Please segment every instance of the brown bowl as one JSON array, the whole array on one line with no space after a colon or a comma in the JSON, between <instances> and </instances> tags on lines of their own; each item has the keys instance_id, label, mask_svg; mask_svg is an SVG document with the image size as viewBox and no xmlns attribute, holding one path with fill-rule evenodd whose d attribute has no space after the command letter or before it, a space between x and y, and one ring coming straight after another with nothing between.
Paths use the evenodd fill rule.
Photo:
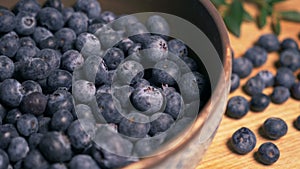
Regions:
<instances>
[{"instance_id":1,"label":"brown bowl","mask_svg":"<svg viewBox=\"0 0 300 169\"><path fill-rule=\"evenodd\" d=\"M196 167L201 160L206 150L209 146L216 132L222 118L225 108L230 86L231 66L232 59L229 40L226 28L221 17L215 8L209 0L161 0L157 1L151 0L99 0L103 10L110 10L118 14L129 14L145 12L157 12L169 14L179 17L191 23L200 29L211 43L216 52L216 57L212 59L212 58L205 57L207 51L204 49L204 57L199 59L207 59L205 66L211 69L212 73L210 75L212 90L212 95L210 99L205 105L199 114L193 125L175 139L166 147L165 151L154 156L148 157L143 159L124 168L125 169L143 169L147 168L168 169L191 169ZM18 0L11 0L9 1L1 1L0 4L7 7L12 7ZM73 4L75 0L62 0L65 6ZM197 45L192 49L197 51ZM38 0L43 4L44 0ZM199 45L199 49L201 45L201 41L199 41ZM214 64L217 62L221 64Z\"/></svg>"}]
</instances>

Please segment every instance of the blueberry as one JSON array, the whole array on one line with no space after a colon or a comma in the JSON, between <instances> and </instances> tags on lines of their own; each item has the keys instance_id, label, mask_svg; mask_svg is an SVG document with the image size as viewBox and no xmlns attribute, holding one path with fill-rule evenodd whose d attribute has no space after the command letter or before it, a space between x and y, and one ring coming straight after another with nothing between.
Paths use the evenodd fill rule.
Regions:
<instances>
[{"instance_id":1,"label":"blueberry","mask_svg":"<svg viewBox=\"0 0 300 169\"><path fill-rule=\"evenodd\" d=\"M256 144L256 137L254 133L249 129L245 127L243 127L234 132L231 138L231 143L233 150L239 154L246 154L253 150Z\"/></svg>"},{"instance_id":2,"label":"blueberry","mask_svg":"<svg viewBox=\"0 0 300 169\"><path fill-rule=\"evenodd\" d=\"M257 94L262 93L263 89L265 88L265 84L262 79L255 76L251 78L250 78L243 87L244 91L249 95L251 96Z\"/></svg>"},{"instance_id":3,"label":"blueberry","mask_svg":"<svg viewBox=\"0 0 300 169\"><path fill-rule=\"evenodd\" d=\"M51 119L51 129L57 131L65 131L69 126L73 120L73 115L67 110L62 109L54 113Z\"/></svg>"},{"instance_id":4,"label":"blueberry","mask_svg":"<svg viewBox=\"0 0 300 169\"><path fill-rule=\"evenodd\" d=\"M240 83L240 79L238 75L234 73L232 73L231 77L231 81L230 92L233 92L234 91L239 87Z\"/></svg>"},{"instance_id":5,"label":"blueberry","mask_svg":"<svg viewBox=\"0 0 300 169\"><path fill-rule=\"evenodd\" d=\"M19 39L19 40L21 47L28 46L35 47L36 45L35 41L30 37L28 36L26 36Z\"/></svg>"},{"instance_id":6,"label":"blueberry","mask_svg":"<svg viewBox=\"0 0 300 169\"><path fill-rule=\"evenodd\" d=\"M43 27L36 27L36 28L32 36L34 40L38 45L41 41L53 36L53 34L47 29Z\"/></svg>"},{"instance_id":7,"label":"blueberry","mask_svg":"<svg viewBox=\"0 0 300 169\"><path fill-rule=\"evenodd\" d=\"M109 23L115 20L117 17L113 12L109 11L105 11L100 14L101 19L102 19L107 23Z\"/></svg>"},{"instance_id":8,"label":"blueberry","mask_svg":"<svg viewBox=\"0 0 300 169\"><path fill-rule=\"evenodd\" d=\"M141 42L147 39L148 37L148 33L149 33L146 27L143 23L137 22L135 23L134 23L126 25L126 33L128 37L135 42Z\"/></svg>"},{"instance_id":9,"label":"blueberry","mask_svg":"<svg viewBox=\"0 0 300 169\"><path fill-rule=\"evenodd\" d=\"M110 48L114 46L123 39L122 35L118 32L107 26L104 26L98 30L95 34L97 36L101 43L101 48L106 49Z\"/></svg>"},{"instance_id":10,"label":"blueberry","mask_svg":"<svg viewBox=\"0 0 300 169\"><path fill-rule=\"evenodd\" d=\"M149 17L146 22L146 26L151 33L159 34L163 35L167 35L168 36L170 32L170 28L169 25L166 20L162 17L158 15L153 15Z\"/></svg>"},{"instance_id":11,"label":"blueberry","mask_svg":"<svg viewBox=\"0 0 300 169\"><path fill-rule=\"evenodd\" d=\"M122 40L117 44L116 43L116 47L117 47L122 50L125 56L129 56L129 49L133 46L134 46L135 43L131 40L128 38L126 38Z\"/></svg>"},{"instance_id":12,"label":"blueberry","mask_svg":"<svg viewBox=\"0 0 300 169\"><path fill-rule=\"evenodd\" d=\"M44 135L39 144L39 149L46 159L51 162L64 162L69 160L72 158L72 154L71 145L69 139L64 134L57 132L49 132Z\"/></svg>"},{"instance_id":13,"label":"blueberry","mask_svg":"<svg viewBox=\"0 0 300 169\"><path fill-rule=\"evenodd\" d=\"M81 53L86 57L88 57L91 55L84 55L85 50L90 49L91 51L89 52L99 51L101 47L101 44L100 46L99 41L95 35L85 32L78 35L75 45L77 50L82 52ZM99 55L98 52L97 55Z\"/></svg>"},{"instance_id":14,"label":"blueberry","mask_svg":"<svg viewBox=\"0 0 300 169\"><path fill-rule=\"evenodd\" d=\"M127 25L130 25L138 22L138 19L133 15L123 15L121 16L116 20L113 22L113 28L116 30L125 30Z\"/></svg>"},{"instance_id":15,"label":"blueberry","mask_svg":"<svg viewBox=\"0 0 300 169\"><path fill-rule=\"evenodd\" d=\"M15 28L16 24L16 18L14 14L10 11L5 9L0 9L0 32L3 33L9 32L13 30Z\"/></svg>"},{"instance_id":16,"label":"blueberry","mask_svg":"<svg viewBox=\"0 0 300 169\"><path fill-rule=\"evenodd\" d=\"M116 99L110 94L106 93L98 93L96 96L97 102L100 112L108 124L109 123L119 123L122 119L123 117L121 113L123 112L119 112L120 108L120 103L118 103Z\"/></svg>"},{"instance_id":17,"label":"blueberry","mask_svg":"<svg viewBox=\"0 0 300 169\"><path fill-rule=\"evenodd\" d=\"M0 116L3 120L6 116L7 114L7 109L0 103Z\"/></svg>"},{"instance_id":18,"label":"blueberry","mask_svg":"<svg viewBox=\"0 0 300 169\"><path fill-rule=\"evenodd\" d=\"M188 51L186 45L181 41L177 39L173 39L169 41L168 42L168 47L170 52L177 56L182 57L187 57L188 55Z\"/></svg>"},{"instance_id":19,"label":"blueberry","mask_svg":"<svg viewBox=\"0 0 300 169\"><path fill-rule=\"evenodd\" d=\"M162 93L158 89L151 86L146 86L148 87L139 88L135 89L132 93L130 97L131 102L136 109L143 112L148 114L152 114L161 110L164 102L164 97Z\"/></svg>"},{"instance_id":20,"label":"blueberry","mask_svg":"<svg viewBox=\"0 0 300 169\"><path fill-rule=\"evenodd\" d=\"M135 88L140 88L148 86L150 86L150 82L147 80L143 78L140 79L136 81L136 82L131 84L132 87L133 85L133 89L134 88L137 89Z\"/></svg>"},{"instance_id":21,"label":"blueberry","mask_svg":"<svg viewBox=\"0 0 300 169\"><path fill-rule=\"evenodd\" d=\"M58 47L58 41L54 36L50 36L52 37L49 37L43 40L39 43L39 48L42 49L48 48L51 49L57 49Z\"/></svg>"},{"instance_id":22,"label":"blueberry","mask_svg":"<svg viewBox=\"0 0 300 169\"><path fill-rule=\"evenodd\" d=\"M35 18L34 14L27 12L19 12L16 17L16 25L15 30L19 35L23 35L24 36L33 34L35 30L37 23L36 19Z\"/></svg>"},{"instance_id":23,"label":"blueberry","mask_svg":"<svg viewBox=\"0 0 300 169\"><path fill-rule=\"evenodd\" d=\"M64 22L62 14L56 9L51 7L45 7L40 10L37 16L37 18L40 24L41 25L52 31L56 31L60 29L64 26Z\"/></svg>"},{"instance_id":24,"label":"blueberry","mask_svg":"<svg viewBox=\"0 0 300 169\"><path fill-rule=\"evenodd\" d=\"M24 11L32 13L36 15L39 11L41 8L41 7L37 1L38 0L19 0L16 4L14 8L13 7L13 12L15 13L19 13L20 11Z\"/></svg>"},{"instance_id":25,"label":"blueberry","mask_svg":"<svg viewBox=\"0 0 300 169\"><path fill-rule=\"evenodd\" d=\"M58 89L50 95L49 96L47 104L46 113L47 114L50 116L51 116L56 112L61 109L65 109L71 112L74 107L73 103L73 99L72 95L68 91L60 89Z\"/></svg>"},{"instance_id":26,"label":"blueberry","mask_svg":"<svg viewBox=\"0 0 300 169\"><path fill-rule=\"evenodd\" d=\"M142 45L139 43L134 43L128 50L127 55L134 60L139 61L140 63L141 59L141 55L140 51L142 50Z\"/></svg>"},{"instance_id":27,"label":"blueberry","mask_svg":"<svg viewBox=\"0 0 300 169\"><path fill-rule=\"evenodd\" d=\"M72 74L70 72L63 70L59 69L55 69L57 70L52 71L47 78L47 82L48 86L49 87L51 91L55 91L60 88L66 88L64 89L69 90L71 88L72 84Z\"/></svg>"},{"instance_id":28,"label":"blueberry","mask_svg":"<svg viewBox=\"0 0 300 169\"><path fill-rule=\"evenodd\" d=\"M34 133L30 135L28 139L28 145L30 149L31 150L36 149L41 140L44 135L41 133Z\"/></svg>"},{"instance_id":29,"label":"blueberry","mask_svg":"<svg viewBox=\"0 0 300 169\"><path fill-rule=\"evenodd\" d=\"M135 83L144 76L144 69L143 65L138 62L137 62L133 60L126 60L119 65L117 71L116 69L116 74L117 78L113 80L117 80L120 81L121 84L133 84Z\"/></svg>"},{"instance_id":30,"label":"blueberry","mask_svg":"<svg viewBox=\"0 0 300 169\"><path fill-rule=\"evenodd\" d=\"M289 88L294 84L296 78L295 77L293 73L290 69L284 67L280 67L282 68L277 69L277 72L275 76L275 85L279 86L283 86Z\"/></svg>"},{"instance_id":31,"label":"blueberry","mask_svg":"<svg viewBox=\"0 0 300 169\"><path fill-rule=\"evenodd\" d=\"M263 133L264 131L265 136L273 140L276 140L285 135L286 135L287 131L288 131L288 127L286 123L283 119L275 117L271 117L267 119L266 119L263 124L262 127Z\"/></svg>"},{"instance_id":32,"label":"blueberry","mask_svg":"<svg viewBox=\"0 0 300 169\"><path fill-rule=\"evenodd\" d=\"M95 85L98 86L105 84L109 84L112 82L108 82L108 69L104 61L101 57L95 56L89 56L85 61L83 65L83 70L85 74L87 80L94 82L95 82Z\"/></svg>"},{"instance_id":33,"label":"blueberry","mask_svg":"<svg viewBox=\"0 0 300 169\"><path fill-rule=\"evenodd\" d=\"M252 97L250 101L250 109L253 111L257 112L261 112L265 110L268 106L270 102L270 97L262 93L260 93L252 95Z\"/></svg>"},{"instance_id":34,"label":"blueberry","mask_svg":"<svg viewBox=\"0 0 300 169\"><path fill-rule=\"evenodd\" d=\"M236 58L233 60L232 71L233 73L237 74L240 78L244 78L250 75L251 72L253 68L253 66L252 62L248 59L244 57L239 57L241 58Z\"/></svg>"},{"instance_id":35,"label":"blueberry","mask_svg":"<svg viewBox=\"0 0 300 169\"><path fill-rule=\"evenodd\" d=\"M91 124L85 123L85 125L81 124L82 121L83 123L83 119L81 120L76 120L72 122L67 131L68 139L69 137L72 147L74 147L76 149L83 149L91 145L92 141L92 133L89 133L86 131L87 127L93 127ZM89 126L87 126L88 124Z\"/></svg>"},{"instance_id":36,"label":"blueberry","mask_svg":"<svg viewBox=\"0 0 300 169\"><path fill-rule=\"evenodd\" d=\"M86 32L88 27L88 19L86 15L84 13L80 12L74 12L67 22L67 26L70 28L78 35L81 33Z\"/></svg>"},{"instance_id":37,"label":"blueberry","mask_svg":"<svg viewBox=\"0 0 300 169\"><path fill-rule=\"evenodd\" d=\"M23 89L24 91L24 95L26 95L30 94L34 92L37 92L42 93L42 89L40 85L36 82L31 80L26 80L28 81L24 81L22 84Z\"/></svg>"},{"instance_id":38,"label":"blueberry","mask_svg":"<svg viewBox=\"0 0 300 169\"><path fill-rule=\"evenodd\" d=\"M118 129L119 133L129 137L138 138L144 138L150 130L150 126L151 126L149 122L149 117L144 115L140 113L131 113L126 116L126 117L122 119L118 127Z\"/></svg>"},{"instance_id":39,"label":"blueberry","mask_svg":"<svg viewBox=\"0 0 300 169\"><path fill-rule=\"evenodd\" d=\"M298 49L298 45L296 41L294 39L290 38L288 38L284 39L281 43L281 48L282 50L291 49L296 49L297 50Z\"/></svg>"},{"instance_id":40,"label":"blueberry","mask_svg":"<svg viewBox=\"0 0 300 169\"><path fill-rule=\"evenodd\" d=\"M97 88L96 95L100 94L101 93L107 93L112 94L111 87L111 85L105 84L103 85L101 85L101 86Z\"/></svg>"},{"instance_id":41,"label":"blueberry","mask_svg":"<svg viewBox=\"0 0 300 169\"><path fill-rule=\"evenodd\" d=\"M21 85L17 80L13 79L5 79L0 85L0 99L2 103L10 107L15 107L19 106L20 103L22 99L24 92Z\"/></svg>"},{"instance_id":42,"label":"blueberry","mask_svg":"<svg viewBox=\"0 0 300 169\"><path fill-rule=\"evenodd\" d=\"M258 149L257 154L258 160L262 163L266 165L270 165L274 163L278 160L280 156L280 152L278 148L274 143L270 142L266 142L262 144L261 144L259 148Z\"/></svg>"},{"instance_id":43,"label":"blueberry","mask_svg":"<svg viewBox=\"0 0 300 169\"><path fill-rule=\"evenodd\" d=\"M295 128L299 130L300 130L300 116L298 116L294 121L293 123Z\"/></svg>"},{"instance_id":44,"label":"blueberry","mask_svg":"<svg viewBox=\"0 0 300 169\"><path fill-rule=\"evenodd\" d=\"M49 165L48 161L47 161L38 149L34 149L30 151L27 155L23 161L23 165L25 169L31 169L35 168L42 169L48 169ZM49 153L48 155L50 155Z\"/></svg>"},{"instance_id":45,"label":"blueberry","mask_svg":"<svg viewBox=\"0 0 300 169\"><path fill-rule=\"evenodd\" d=\"M291 93L293 97L294 98L298 100L300 100L300 82L296 82L298 83L294 83L291 88Z\"/></svg>"},{"instance_id":46,"label":"blueberry","mask_svg":"<svg viewBox=\"0 0 300 169\"><path fill-rule=\"evenodd\" d=\"M44 49L40 50L37 54L37 58L43 59L50 67L52 71L53 70L59 68L60 66L61 57L62 57L60 52L53 49Z\"/></svg>"},{"instance_id":47,"label":"blueberry","mask_svg":"<svg viewBox=\"0 0 300 169\"><path fill-rule=\"evenodd\" d=\"M64 22L66 23L72 15L74 12L74 8L72 7L64 7L61 12L63 16Z\"/></svg>"},{"instance_id":48,"label":"blueberry","mask_svg":"<svg viewBox=\"0 0 300 169\"><path fill-rule=\"evenodd\" d=\"M30 113L34 115L39 115L43 114L46 108L48 98L43 94L39 92L33 92L29 94L25 96L24 96L20 104L20 108L23 113Z\"/></svg>"},{"instance_id":49,"label":"blueberry","mask_svg":"<svg viewBox=\"0 0 300 169\"><path fill-rule=\"evenodd\" d=\"M77 11L81 11L87 14L88 17L92 19L98 17L99 17L99 15L101 11L101 7L98 1L96 0L77 0L74 6L74 9Z\"/></svg>"},{"instance_id":50,"label":"blueberry","mask_svg":"<svg viewBox=\"0 0 300 169\"><path fill-rule=\"evenodd\" d=\"M34 115L30 114L23 114L17 121L17 125L16 125L18 130L20 134L24 136L28 136L32 134L32 133L36 133L37 132L39 127L37 118Z\"/></svg>"},{"instance_id":51,"label":"blueberry","mask_svg":"<svg viewBox=\"0 0 300 169\"><path fill-rule=\"evenodd\" d=\"M20 69L21 75L23 79L28 80L37 80L46 78L49 74L51 70L51 68L49 64L45 61L39 58L34 58L21 62L22 63L22 67Z\"/></svg>"},{"instance_id":52,"label":"blueberry","mask_svg":"<svg viewBox=\"0 0 300 169\"><path fill-rule=\"evenodd\" d=\"M166 103L165 107L164 112L165 113L173 117L173 119L178 119L180 114L182 111L184 102L181 96L178 92L174 91L167 93L166 96Z\"/></svg>"},{"instance_id":53,"label":"blueberry","mask_svg":"<svg viewBox=\"0 0 300 169\"><path fill-rule=\"evenodd\" d=\"M265 86L265 87L269 87L274 85L274 79L275 81L274 76L275 75L271 74L273 73L267 70L263 70L259 72L258 72L256 76L256 77L260 79L264 82Z\"/></svg>"},{"instance_id":54,"label":"blueberry","mask_svg":"<svg viewBox=\"0 0 300 169\"><path fill-rule=\"evenodd\" d=\"M50 117L39 116L38 119L38 125L39 125L38 129L38 133L46 134L47 133L50 131L50 127L51 119Z\"/></svg>"},{"instance_id":55,"label":"blueberry","mask_svg":"<svg viewBox=\"0 0 300 169\"><path fill-rule=\"evenodd\" d=\"M20 47L17 52L15 56L15 60L18 61L26 61L31 59L35 57L40 50L40 49L35 46L22 46L24 47Z\"/></svg>"},{"instance_id":56,"label":"blueberry","mask_svg":"<svg viewBox=\"0 0 300 169\"><path fill-rule=\"evenodd\" d=\"M11 58L15 56L16 53L20 46L19 38L17 34L14 32L12 31L8 33L3 35L4 36L0 37L0 54L7 56Z\"/></svg>"},{"instance_id":57,"label":"blueberry","mask_svg":"<svg viewBox=\"0 0 300 169\"><path fill-rule=\"evenodd\" d=\"M93 100L96 90L95 85L91 82L84 80L78 80L74 82L72 92L73 95L75 100L79 101L83 103L87 103Z\"/></svg>"},{"instance_id":58,"label":"blueberry","mask_svg":"<svg viewBox=\"0 0 300 169\"><path fill-rule=\"evenodd\" d=\"M273 103L277 104L281 104L288 100L288 99L290 96L290 92L288 88L281 86L278 86L274 87L273 91L270 96L271 99Z\"/></svg>"},{"instance_id":59,"label":"blueberry","mask_svg":"<svg viewBox=\"0 0 300 169\"><path fill-rule=\"evenodd\" d=\"M19 109L15 108L16 109L13 109L7 112L7 114L5 118L5 123L13 124L15 125L17 121L22 115L22 113Z\"/></svg>"},{"instance_id":60,"label":"blueberry","mask_svg":"<svg viewBox=\"0 0 300 169\"><path fill-rule=\"evenodd\" d=\"M290 69L293 71L296 71L299 67L300 69L300 54L297 50L293 49L288 49L284 50L284 51L280 53L280 58L279 62L280 66L289 68Z\"/></svg>"},{"instance_id":61,"label":"blueberry","mask_svg":"<svg viewBox=\"0 0 300 169\"><path fill-rule=\"evenodd\" d=\"M81 169L85 168L96 169L100 169L100 168L97 164L90 156L86 155L78 155L74 156L71 160L69 164L69 167L72 169Z\"/></svg>"},{"instance_id":62,"label":"blueberry","mask_svg":"<svg viewBox=\"0 0 300 169\"><path fill-rule=\"evenodd\" d=\"M249 102L242 96L235 96L231 98L230 98L227 104L226 115L230 117L238 119L241 118L247 114L249 110Z\"/></svg>"},{"instance_id":63,"label":"blueberry","mask_svg":"<svg viewBox=\"0 0 300 169\"><path fill-rule=\"evenodd\" d=\"M73 32L75 31L69 28L63 28L59 30L55 33L55 38L57 39L58 47L58 48L62 50L62 52L67 52L65 51L69 50L73 49L73 46L75 42L77 37L75 32Z\"/></svg>"},{"instance_id":64,"label":"blueberry","mask_svg":"<svg viewBox=\"0 0 300 169\"><path fill-rule=\"evenodd\" d=\"M9 156L10 161L15 162L16 162L26 157L26 156L29 151L29 149L27 141L22 137L16 137L12 139L10 143L7 151Z\"/></svg>"},{"instance_id":65,"label":"blueberry","mask_svg":"<svg viewBox=\"0 0 300 169\"><path fill-rule=\"evenodd\" d=\"M269 52L278 51L280 48L280 43L276 35L272 34L266 34L261 36L260 36L257 42L257 45L260 46Z\"/></svg>"},{"instance_id":66,"label":"blueberry","mask_svg":"<svg viewBox=\"0 0 300 169\"><path fill-rule=\"evenodd\" d=\"M176 84L179 80L181 75L180 69L176 63L170 60L161 60L155 64L153 69L152 72L152 79L155 84L159 84L159 85L163 84L167 84L171 86Z\"/></svg>"},{"instance_id":67,"label":"blueberry","mask_svg":"<svg viewBox=\"0 0 300 169\"><path fill-rule=\"evenodd\" d=\"M109 70L115 70L118 66L124 59L124 55L123 51L118 48L112 47L114 48L109 48L106 52L103 58L103 59L105 62Z\"/></svg>"},{"instance_id":68,"label":"blueberry","mask_svg":"<svg viewBox=\"0 0 300 169\"><path fill-rule=\"evenodd\" d=\"M172 116L168 114L164 113L157 113L151 116L151 124L150 122L151 127L149 131L149 133L152 137L153 136L157 134L161 134L161 133L166 131L167 130L174 124L174 120Z\"/></svg>"},{"instance_id":69,"label":"blueberry","mask_svg":"<svg viewBox=\"0 0 300 169\"><path fill-rule=\"evenodd\" d=\"M6 56L2 55L0 55L0 81L4 81L3 80L11 78L14 72L14 64L12 60Z\"/></svg>"},{"instance_id":70,"label":"blueberry","mask_svg":"<svg viewBox=\"0 0 300 169\"><path fill-rule=\"evenodd\" d=\"M128 85L123 85L125 86L115 87L114 86L112 93L114 97L115 95L115 98L117 98L119 102L122 107L123 108L127 108L130 104L130 96L132 92L134 89L134 88Z\"/></svg>"},{"instance_id":71,"label":"blueberry","mask_svg":"<svg viewBox=\"0 0 300 169\"><path fill-rule=\"evenodd\" d=\"M14 125L12 124L2 124L4 125L0 125L0 149L1 147L0 151L2 148L3 150L7 148L9 144L14 137L18 137L19 135L19 134Z\"/></svg>"},{"instance_id":72,"label":"blueberry","mask_svg":"<svg viewBox=\"0 0 300 169\"><path fill-rule=\"evenodd\" d=\"M254 67L258 67L263 65L266 62L267 58L267 52L264 48L257 46L255 46L247 50L244 56L245 58L249 59L252 63Z\"/></svg>"},{"instance_id":73,"label":"blueberry","mask_svg":"<svg viewBox=\"0 0 300 169\"><path fill-rule=\"evenodd\" d=\"M70 50L66 51L62 56L61 61L61 68L68 71L72 73L75 69L79 68L83 65L84 61L84 59L83 57L78 51L74 50Z\"/></svg>"},{"instance_id":74,"label":"blueberry","mask_svg":"<svg viewBox=\"0 0 300 169\"><path fill-rule=\"evenodd\" d=\"M93 34L95 34L98 30L102 28L104 24L102 23L95 23L90 25L89 24L87 32Z\"/></svg>"},{"instance_id":75,"label":"blueberry","mask_svg":"<svg viewBox=\"0 0 300 169\"><path fill-rule=\"evenodd\" d=\"M48 0L44 3L44 7L51 7L57 9L58 11L62 11L64 5L62 4L62 0Z\"/></svg>"},{"instance_id":76,"label":"blueberry","mask_svg":"<svg viewBox=\"0 0 300 169\"><path fill-rule=\"evenodd\" d=\"M50 165L48 169L67 169L67 166L63 163L57 163L53 164L51 166Z\"/></svg>"},{"instance_id":77,"label":"blueberry","mask_svg":"<svg viewBox=\"0 0 300 169\"><path fill-rule=\"evenodd\" d=\"M0 169L8 169L9 163L9 159L7 154L4 150L0 149L0 158L1 160L0 165Z\"/></svg>"},{"instance_id":78,"label":"blueberry","mask_svg":"<svg viewBox=\"0 0 300 169\"><path fill-rule=\"evenodd\" d=\"M142 45L143 50L141 51L143 59L152 63L155 63L167 57L168 49L168 45L166 41L162 38L159 36L153 35L145 41Z\"/></svg>"},{"instance_id":79,"label":"blueberry","mask_svg":"<svg viewBox=\"0 0 300 169\"><path fill-rule=\"evenodd\" d=\"M196 71L198 70L198 66L196 61L192 58L190 57L186 57L184 56L180 58L184 63L184 64L186 64L181 67L181 71L186 73L192 71Z\"/></svg>"}]
</instances>

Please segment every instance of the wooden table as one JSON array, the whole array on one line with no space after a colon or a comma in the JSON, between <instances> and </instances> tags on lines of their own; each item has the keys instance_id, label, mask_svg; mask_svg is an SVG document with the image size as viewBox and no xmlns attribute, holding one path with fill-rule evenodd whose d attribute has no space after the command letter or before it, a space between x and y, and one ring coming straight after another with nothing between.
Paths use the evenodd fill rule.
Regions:
<instances>
[{"instance_id":1,"label":"wooden table","mask_svg":"<svg viewBox=\"0 0 300 169\"><path fill-rule=\"evenodd\" d=\"M225 116L224 117L213 141L202 161L196 169L205 169L209 168L216 169L241 169L253 169L265 168L280 169L286 169L284 168L295 169L300 168L300 131L295 129L293 125L293 122L300 113L300 101L290 98L288 101L281 105L270 104L266 110L260 113L250 112L240 120L231 119ZM242 25L241 37L237 38L229 34L232 47L235 51L236 57L240 57L259 38L259 36L265 33L271 33L270 24L270 20L268 20L268 26L261 30L258 29L255 23L246 23ZM244 126L249 128L256 133L257 143L253 151L245 155L239 155L234 153L228 148L227 143L233 133L238 129ZM288 133L280 139L275 141L264 138L259 134L259 128L268 117L279 117L285 120L288 125ZM272 141L279 147L281 155L278 161L270 166L266 166L259 163L255 160L254 155L260 145L268 141ZM300 47L300 42L297 36L300 31L300 23L282 22L282 32L279 37L280 40L289 37L296 39ZM279 59L279 55L276 53L270 53L266 64L259 68L255 68L249 77L256 75L258 71L266 69L275 74L276 70L273 64ZM300 0L289 0L276 6L277 9L295 9L300 11ZM244 96L249 100L250 98L240 88L229 95L229 98L233 96L240 95ZM254 6L248 5L245 7L253 14L257 13ZM269 94L272 92L272 88L268 88L264 90L264 94ZM248 78L241 80L241 85L245 84L245 83Z\"/></svg>"}]
</instances>

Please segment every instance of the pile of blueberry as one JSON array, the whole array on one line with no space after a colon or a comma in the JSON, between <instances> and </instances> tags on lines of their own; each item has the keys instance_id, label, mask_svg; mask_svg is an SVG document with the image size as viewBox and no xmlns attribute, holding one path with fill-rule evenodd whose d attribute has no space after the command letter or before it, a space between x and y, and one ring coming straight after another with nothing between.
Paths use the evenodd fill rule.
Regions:
<instances>
[{"instance_id":1,"label":"pile of blueberry","mask_svg":"<svg viewBox=\"0 0 300 169\"><path fill-rule=\"evenodd\" d=\"M253 77L250 77L242 87L245 93L252 98L248 101L244 96L235 96L229 99L227 106L226 115L231 118L239 119L245 116L249 110L256 112L261 112L265 110L271 102L275 104L282 104L291 97L297 100L300 100L300 83L295 75L295 72L300 69L300 51L297 43L294 39L286 38L281 43L274 34L265 34L260 37L255 45L245 52L244 56L233 59L233 63L231 81L231 92L235 91L240 85L240 79L248 77L252 71L253 68L262 66L266 61L269 52L279 52L280 57L278 62L276 63L277 71L276 75L273 75L269 70L263 70ZM245 127L242 127L233 134L231 140L232 149L239 154L246 154L253 150L256 144L256 136L251 130ZM261 128L265 137L272 140L276 140L285 135L288 129L286 122L282 119L275 117L269 117L264 123ZM262 163L268 165L272 164L277 161L280 155L280 152L277 146L273 142L268 142L262 144L256 153L257 159ZM264 94L263 90L268 87L273 87L273 92L269 95ZM300 116L294 121L294 126L298 129L300 129Z\"/></svg>"},{"instance_id":2,"label":"pile of blueberry","mask_svg":"<svg viewBox=\"0 0 300 169\"><path fill-rule=\"evenodd\" d=\"M150 16L146 23L142 24L136 17L129 15L119 16L109 11L101 11L101 6L97 0L77 0L72 7L65 7L60 0L47 0L43 7L35 0L21 0L10 10L0 5L0 169L12 168L17 169L82 169L86 168L95 169L106 169L119 168L140 159L134 157L147 156L160 145L182 131L184 127L192 123L194 117L192 111L198 112L210 96L210 87L207 75L199 65L200 61L191 56L191 51L182 41L169 37L169 27L165 19L157 15ZM102 145L96 144L94 140L101 141Z\"/></svg>"}]
</instances>

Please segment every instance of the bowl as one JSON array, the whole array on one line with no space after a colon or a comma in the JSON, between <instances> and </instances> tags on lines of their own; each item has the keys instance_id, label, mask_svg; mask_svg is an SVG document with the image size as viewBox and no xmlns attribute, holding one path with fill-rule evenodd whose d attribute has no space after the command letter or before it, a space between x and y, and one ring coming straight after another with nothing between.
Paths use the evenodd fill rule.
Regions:
<instances>
[{"instance_id":1,"label":"bowl","mask_svg":"<svg viewBox=\"0 0 300 169\"><path fill-rule=\"evenodd\" d=\"M192 125L167 145L161 153L141 159L141 160L124 167L124 169L144 169L151 168L156 169L165 168L178 169L195 168L200 162L213 139L221 121L225 108L230 87L231 65L232 58L229 40L226 28L221 17L215 8L209 0L172 0L174 1L164 0L157 1L149 0L125 0L100 0L102 10L110 10L118 14L136 14L142 18L146 15L143 14L151 15L154 12L167 16L178 17L181 23L189 25L180 25L172 36L181 39L185 42L189 41L189 47L198 54L199 59L203 62L208 72L211 84L212 93L210 98L206 103ZM11 7L18 1L16 0L10 1L2 1L0 5ZM75 0L62 0L65 6L73 4ZM169 19L171 30L173 25L179 24L171 19ZM42 3L45 1L39 1Z\"/></svg>"}]
</instances>

